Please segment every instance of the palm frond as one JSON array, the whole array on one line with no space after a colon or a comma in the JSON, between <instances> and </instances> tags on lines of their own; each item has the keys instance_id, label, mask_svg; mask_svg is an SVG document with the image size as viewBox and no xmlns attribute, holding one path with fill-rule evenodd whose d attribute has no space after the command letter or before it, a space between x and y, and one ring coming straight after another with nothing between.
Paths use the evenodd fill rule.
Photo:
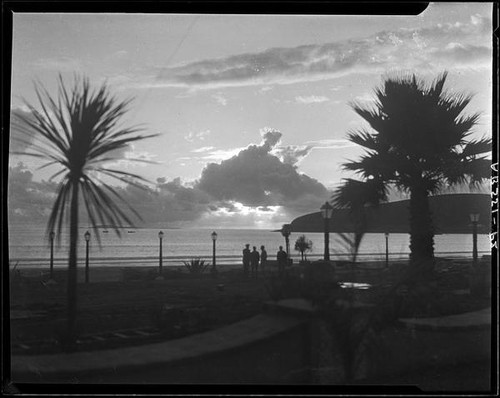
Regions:
<instances>
[{"instance_id":1,"label":"palm frond","mask_svg":"<svg viewBox=\"0 0 500 398\"><path fill-rule=\"evenodd\" d=\"M463 149L462 154L465 156L474 156L493 151L492 150L492 140L489 138L482 138L478 140L472 140L466 143Z\"/></svg>"},{"instance_id":2,"label":"palm frond","mask_svg":"<svg viewBox=\"0 0 500 398\"><path fill-rule=\"evenodd\" d=\"M372 180L362 181L351 179L344 179L342 185L333 192L332 199L332 204L338 208L347 208L354 209L366 206L366 204L377 205L381 202L385 201L387 197L387 188L384 181L371 179Z\"/></svg>"},{"instance_id":3,"label":"palm frond","mask_svg":"<svg viewBox=\"0 0 500 398\"><path fill-rule=\"evenodd\" d=\"M379 149L379 142L376 136L371 134L363 129L359 131L351 131L347 133L347 139L354 143L370 150L375 150Z\"/></svg>"},{"instance_id":4,"label":"palm frond","mask_svg":"<svg viewBox=\"0 0 500 398\"><path fill-rule=\"evenodd\" d=\"M47 226L47 233L52 231L56 232L57 244L60 245L61 239L61 232L65 214L65 210L69 205L69 193L71 189L71 185L69 179L66 179L60 183L56 198L50 214Z\"/></svg>"},{"instance_id":5,"label":"palm frond","mask_svg":"<svg viewBox=\"0 0 500 398\"><path fill-rule=\"evenodd\" d=\"M125 182L132 185L142 189L144 187L138 184L133 181L136 180L146 183L150 183L152 182L134 173L113 169L96 168L96 170L103 174L107 175L120 181Z\"/></svg>"},{"instance_id":6,"label":"palm frond","mask_svg":"<svg viewBox=\"0 0 500 398\"><path fill-rule=\"evenodd\" d=\"M100 184L111 193L115 198L121 202L140 220L142 220L142 218L138 212L131 206L128 203L116 190L116 189L109 185L104 183ZM133 222L122 212L121 211L119 207L115 209L121 214L125 221L126 221L132 225L133 225ZM143 187L139 186L140 189L143 189Z\"/></svg>"},{"instance_id":7,"label":"palm frond","mask_svg":"<svg viewBox=\"0 0 500 398\"><path fill-rule=\"evenodd\" d=\"M67 85L59 74L57 96L52 96L41 83L35 81L35 91L38 102L38 108L26 101L29 112L17 115L16 122L20 125L18 129L25 137L24 141L30 149L18 153L48 160L41 168L57 165L63 167L51 176L50 180L62 177L53 207L49 217L48 229L57 231L59 237L62 226L68 221L68 211L72 184L78 183L81 187L81 193L90 222L94 225L97 221L107 224L116 225L115 231L119 234L119 228L123 226L123 222L133 225L130 215L140 219L139 214L128 205L126 214L120 207L119 192L95 177L100 186L93 182L87 173L97 173L133 184L131 180L148 182L139 175L106 168L102 165L105 161L118 160L119 156L113 152L127 147L132 143L158 135L156 134L143 134L143 129L136 126L130 127L120 127L121 118L127 113L132 99L119 100L112 96L105 83L93 90L88 78L75 75L72 85Z\"/></svg>"},{"instance_id":8,"label":"palm frond","mask_svg":"<svg viewBox=\"0 0 500 398\"><path fill-rule=\"evenodd\" d=\"M89 190L96 206L96 210L102 212L103 216L107 219L109 224L112 225L116 233L120 236L119 228L124 227L122 221L124 221L130 225L134 225L130 218L119 208L103 188L115 195L115 197L124 201L122 197L115 192L110 186L102 183L99 187L90 179L86 179ZM135 212L134 210L134 215L139 215Z\"/></svg>"}]
</instances>

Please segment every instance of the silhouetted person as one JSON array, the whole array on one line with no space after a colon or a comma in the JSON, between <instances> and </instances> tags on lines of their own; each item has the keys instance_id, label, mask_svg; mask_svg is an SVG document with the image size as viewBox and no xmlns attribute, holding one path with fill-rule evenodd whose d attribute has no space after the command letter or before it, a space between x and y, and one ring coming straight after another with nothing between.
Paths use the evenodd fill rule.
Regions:
<instances>
[{"instance_id":1,"label":"silhouetted person","mask_svg":"<svg viewBox=\"0 0 500 398\"><path fill-rule=\"evenodd\" d=\"M251 245L247 244L246 244L244 249L243 250L243 260L242 258L243 263L243 267L245 275L248 275L249 270L251 253L249 247Z\"/></svg>"},{"instance_id":2,"label":"silhouetted person","mask_svg":"<svg viewBox=\"0 0 500 398\"><path fill-rule=\"evenodd\" d=\"M286 252L284 251L282 246L279 246L279 250L277 253L277 258L279 273L282 274L283 274L285 267L287 263L288 257Z\"/></svg>"},{"instance_id":3,"label":"silhouetted person","mask_svg":"<svg viewBox=\"0 0 500 398\"><path fill-rule=\"evenodd\" d=\"M253 246L253 251L251 252L250 259L252 274L252 275L256 277L257 275L258 268L260 257L259 253L256 248L257 247Z\"/></svg>"},{"instance_id":4,"label":"silhouetted person","mask_svg":"<svg viewBox=\"0 0 500 398\"><path fill-rule=\"evenodd\" d=\"M261 272L263 275L267 266L267 252L264 245L263 245L259 248L261 249L260 262L261 270Z\"/></svg>"}]
</instances>

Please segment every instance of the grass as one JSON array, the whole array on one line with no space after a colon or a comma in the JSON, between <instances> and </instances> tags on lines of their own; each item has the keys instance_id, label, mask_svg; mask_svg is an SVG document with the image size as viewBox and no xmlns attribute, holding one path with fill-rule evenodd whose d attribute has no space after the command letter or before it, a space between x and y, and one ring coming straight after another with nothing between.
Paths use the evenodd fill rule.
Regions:
<instances>
[{"instance_id":1,"label":"grass","mask_svg":"<svg viewBox=\"0 0 500 398\"><path fill-rule=\"evenodd\" d=\"M166 271L164 281L146 280L119 282L98 282L78 285L79 304L77 325L80 337L99 333L132 329L152 329L158 331L156 339L166 340L221 327L258 314L262 311L262 303L268 299L262 280L244 278L238 271L221 273L216 279L207 274L195 278L188 274L173 274L171 279ZM66 291L64 280L56 285L44 286L35 278L26 278L21 285L11 287L11 309L13 313L23 311L37 315L11 321L11 339L13 344L41 340L57 340L65 330L66 314L66 307L65 303ZM57 343L43 350L58 351ZM128 345L129 341L120 341L116 344ZM33 349L30 353L37 354L41 351ZM93 349L92 344L81 349ZM178 310L165 312L165 308ZM137 340L133 343L145 343Z\"/></svg>"}]
</instances>

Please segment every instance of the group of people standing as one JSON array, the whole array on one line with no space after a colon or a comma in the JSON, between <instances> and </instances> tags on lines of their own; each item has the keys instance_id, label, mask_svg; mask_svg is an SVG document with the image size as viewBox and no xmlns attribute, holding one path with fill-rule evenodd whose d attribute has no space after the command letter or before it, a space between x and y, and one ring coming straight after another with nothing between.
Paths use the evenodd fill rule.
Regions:
<instances>
[{"instance_id":1,"label":"group of people standing","mask_svg":"<svg viewBox=\"0 0 500 398\"><path fill-rule=\"evenodd\" d=\"M246 244L243 250L243 260L242 258L244 274L248 275L251 269L252 276L257 277L258 273L259 265L262 273L267 267L267 252L263 244L260 248L261 252L259 253L256 246L253 246L252 252L250 249L250 244ZM279 271L282 272L284 269L288 259L287 253L284 251L282 246L279 246L279 250L277 253L277 259Z\"/></svg>"}]
</instances>

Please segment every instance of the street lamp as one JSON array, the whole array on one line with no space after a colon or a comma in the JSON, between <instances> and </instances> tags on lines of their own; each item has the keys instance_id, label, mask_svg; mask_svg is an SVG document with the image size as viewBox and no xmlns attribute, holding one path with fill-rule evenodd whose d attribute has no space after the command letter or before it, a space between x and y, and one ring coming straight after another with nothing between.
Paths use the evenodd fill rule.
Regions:
<instances>
[{"instance_id":1,"label":"street lamp","mask_svg":"<svg viewBox=\"0 0 500 398\"><path fill-rule=\"evenodd\" d=\"M161 231L158 233L159 243L159 274L157 278L155 279L159 280L163 279L162 272L162 242L164 235L163 231Z\"/></svg>"},{"instance_id":2,"label":"street lamp","mask_svg":"<svg viewBox=\"0 0 500 398\"><path fill-rule=\"evenodd\" d=\"M480 213L470 213L469 215L471 223L472 223L473 241L473 264L475 265L477 262L478 255L477 248L477 230Z\"/></svg>"},{"instance_id":3,"label":"street lamp","mask_svg":"<svg viewBox=\"0 0 500 398\"><path fill-rule=\"evenodd\" d=\"M285 242L287 257L287 261L289 258L289 237L291 233L291 225L289 224L284 224L282 227L281 232L282 236L285 238Z\"/></svg>"},{"instance_id":4,"label":"street lamp","mask_svg":"<svg viewBox=\"0 0 500 398\"><path fill-rule=\"evenodd\" d=\"M328 203L330 202L325 202L321 207L320 209L322 217L324 220L324 260L326 261L330 261L329 248L329 226L330 220L332 216L333 211L333 207Z\"/></svg>"},{"instance_id":5,"label":"street lamp","mask_svg":"<svg viewBox=\"0 0 500 398\"><path fill-rule=\"evenodd\" d=\"M214 230L214 232L212 232L211 236L213 243L213 264L212 271L215 272L216 270L216 246L217 234Z\"/></svg>"},{"instance_id":6,"label":"street lamp","mask_svg":"<svg viewBox=\"0 0 500 398\"><path fill-rule=\"evenodd\" d=\"M54 241L55 235L54 231L51 231L49 235L50 241L50 276L49 280L53 282L54 281L53 276L53 263L54 245Z\"/></svg>"},{"instance_id":7,"label":"street lamp","mask_svg":"<svg viewBox=\"0 0 500 398\"><path fill-rule=\"evenodd\" d=\"M388 266L389 258L389 254L388 243L389 233L387 232L385 232L385 263L386 269Z\"/></svg>"},{"instance_id":8,"label":"street lamp","mask_svg":"<svg viewBox=\"0 0 500 398\"><path fill-rule=\"evenodd\" d=\"M86 231L84 235L84 236L86 243L86 252L85 271L85 283L88 283L89 281L89 243L91 235L90 235L89 231Z\"/></svg>"}]
</instances>

